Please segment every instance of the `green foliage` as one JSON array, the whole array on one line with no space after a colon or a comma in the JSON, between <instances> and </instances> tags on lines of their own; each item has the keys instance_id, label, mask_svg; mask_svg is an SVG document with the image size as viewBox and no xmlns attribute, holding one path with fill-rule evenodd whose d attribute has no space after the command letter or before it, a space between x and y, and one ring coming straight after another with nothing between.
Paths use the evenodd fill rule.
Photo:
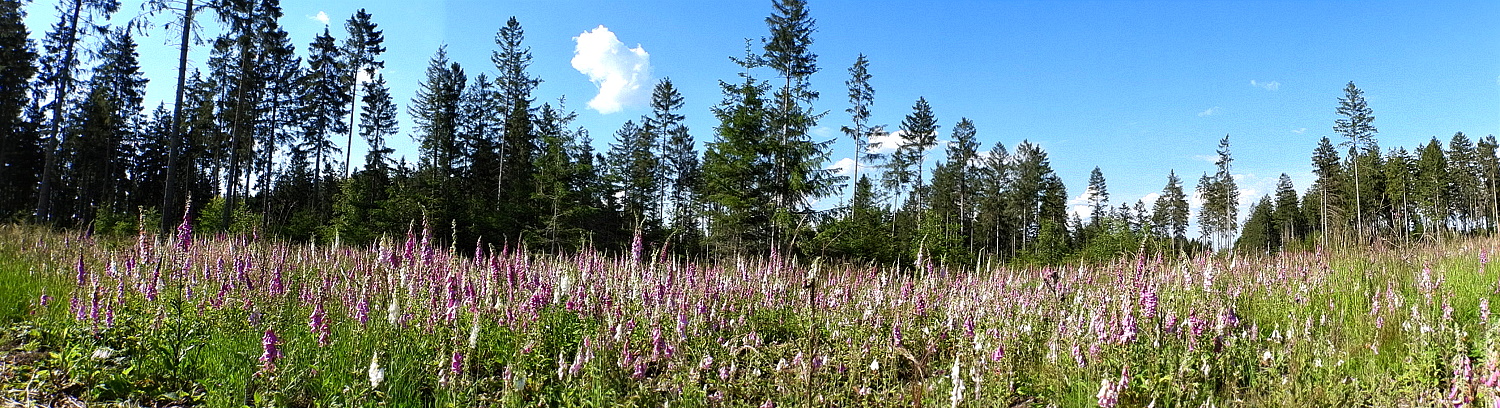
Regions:
<instances>
[{"instance_id":1,"label":"green foliage","mask_svg":"<svg viewBox=\"0 0 1500 408\"><path fill-rule=\"evenodd\" d=\"M206 216L196 224L198 229L211 232L225 232L233 234L248 234L254 232L262 223L260 216L249 209L248 205L243 202L238 203L230 213L229 224L224 224L222 219L216 215L224 213L224 208L228 205L223 197L215 197L204 206L202 211Z\"/></svg>"}]
</instances>

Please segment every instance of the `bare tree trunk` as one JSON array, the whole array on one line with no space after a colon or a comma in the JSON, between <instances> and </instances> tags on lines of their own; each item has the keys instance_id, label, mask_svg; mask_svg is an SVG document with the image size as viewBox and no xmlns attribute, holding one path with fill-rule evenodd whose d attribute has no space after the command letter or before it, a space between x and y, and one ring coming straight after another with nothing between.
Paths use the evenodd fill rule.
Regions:
<instances>
[{"instance_id":1,"label":"bare tree trunk","mask_svg":"<svg viewBox=\"0 0 1500 408\"><path fill-rule=\"evenodd\" d=\"M187 59L191 35L193 11L193 0L187 0L183 13L182 36L180 41L178 75L174 100L172 136L170 142L168 166L164 189L164 198L161 210L162 217L161 234L167 234L180 218L177 214L175 207L177 187L175 182L178 170L178 159L180 147L180 141L184 138L181 113L184 94Z\"/></svg>"}]
</instances>

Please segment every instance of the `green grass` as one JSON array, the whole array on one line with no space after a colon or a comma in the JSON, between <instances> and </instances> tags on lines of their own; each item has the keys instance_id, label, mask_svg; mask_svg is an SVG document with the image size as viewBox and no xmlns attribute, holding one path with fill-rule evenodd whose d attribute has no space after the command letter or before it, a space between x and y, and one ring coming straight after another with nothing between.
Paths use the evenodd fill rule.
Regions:
<instances>
[{"instance_id":1,"label":"green grass","mask_svg":"<svg viewBox=\"0 0 1500 408\"><path fill-rule=\"evenodd\" d=\"M340 248L202 237L186 250L170 238L79 237L19 226L0 226L0 378L8 401L136 406L701 406L705 407L806 406L1096 406L1103 382L1130 375L1117 400L1120 406L1421 406L1495 403L1497 390L1486 382L1499 359L1500 322L1481 319L1480 300L1495 302L1500 275L1482 268L1478 254L1498 247L1493 239L1474 239L1402 250L1350 250L1256 258L1207 258L1173 261L1123 259L1109 264L1040 270L1000 268L921 277L865 269L771 264L763 260L726 260L723 264L633 263L596 254L572 256L461 256L450 250L388 242L371 249ZM260 361L265 330L275 331L283 356L267 371ZM325 306L329 342L321 344L308 319L319 302ZM1160 299L1154 314L1143 303L1148 291ZM372 359L383 376L372 385ZM81 286L76 268L81 258L86 274ZM806 279L816 279L818 293L803 287ZM147 295L158 270L158 293ZM361 323L361 301L369 307Z\"/></svg>"}]
</instances>

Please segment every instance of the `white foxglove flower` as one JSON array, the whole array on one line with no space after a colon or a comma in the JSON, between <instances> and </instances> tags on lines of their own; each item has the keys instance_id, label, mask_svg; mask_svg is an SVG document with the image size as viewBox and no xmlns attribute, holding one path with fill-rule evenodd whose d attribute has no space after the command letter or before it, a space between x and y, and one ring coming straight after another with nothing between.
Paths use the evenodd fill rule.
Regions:
<instances>
[{"instance_id":1,"label":"white foxglove flower","mask_svg":"<svg viewBox=\"0 0 1500 408\"><path fill-rule=\"evenodd\" d=\"M385 378L385 372L383 368L381 368L378 362L378 353L373 356L368 371L368 375L372 390L373 388L378 388Z\"/></svg>"}]
</instances>

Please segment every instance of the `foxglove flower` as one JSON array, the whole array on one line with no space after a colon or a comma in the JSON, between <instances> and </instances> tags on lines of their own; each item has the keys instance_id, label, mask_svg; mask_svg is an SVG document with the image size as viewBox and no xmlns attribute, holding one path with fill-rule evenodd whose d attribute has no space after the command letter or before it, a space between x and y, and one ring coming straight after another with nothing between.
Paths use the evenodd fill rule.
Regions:
<instances>
[{"instance_id":1,"label":"foxglove flower","mask_svg":"<svg viewBox=\"0 0 1500 408\"><path fill-rule=\"evenodd\" d=\"M1480 315L1482 323L1488 324L1490 317L1490 311L1488 297L1486 297L1481 299L1479 306Z\"/></svg>"},{"instance_id":2,"label":"foxglove flower","mask_svg":"<svg viewBox=\"0 0 1500 408\"><path fill-rule=\"evenodd\" d=\"M326 319L326 314L323 306L323 302L319 301L315 305L313 312L309 317L309 321L308 325L311 333L317 336L317 342L320 347L329 345L329 328Z\"/></svg>"},{"instance_id":3,"label":"foxglove flower","mask_svg":"<svg viewBox=\"0 0 1500 408\"><path fill-rule=\"evenodd\" d=\"M385 370L381 368L378 362L378 353L372 355L371 363L368 370L368 376L372 389L378 388L385 378Z\"/></svg>"},{"instance_id":4,"label":"foxglove flower","mask_svg":"<svg viewBox=\"0 0 1500 408\"><path fill-rule=\"evenodd\" d=\"M266 329L262 341L263 353L259 360L263 364L260 373L265 374L274 370L276 360L279 360L283 356L281 352L278 348L280 341L272 329Z\"/></svg>"}]
</instances>

